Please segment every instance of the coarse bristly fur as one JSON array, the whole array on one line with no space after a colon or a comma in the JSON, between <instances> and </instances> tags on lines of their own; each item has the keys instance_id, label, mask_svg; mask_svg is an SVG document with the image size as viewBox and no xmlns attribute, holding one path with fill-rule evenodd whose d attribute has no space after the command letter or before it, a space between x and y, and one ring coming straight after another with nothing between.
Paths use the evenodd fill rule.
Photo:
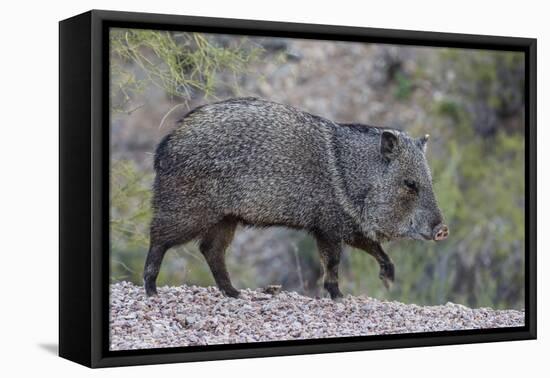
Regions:
<instances>
[{"instance_id":1,"label":"coarse bristly fur","mask_svg":"<svg viewBox=\"0 0 550 378\"><path fill-rule=\"evenodd\" d=\"M305 230L316 238L324 272L324 286L333 299L343 296L338 287L338 266L343 245L347 244L365 251L375 257L380 266L380 277L387 287L394 279L394 265L381 246L381 242L400 238L433 239L437 231L439 241L448 234L433 192L430 172L425 156L427 137L415 139L402 131L359 124L340 124L286 105L255 98L237 98L198 107L184 116L177 127L162 140L157 147L154 165L156 173L152 199L153 215L150 233L150 247L144 270L145 289L148 295L156 295L156 280L165 250L192 240L197 240L219 288L228 296L237 297L239 293L232 285L225 264L224 254L238 224L261 227L282 226Z\"/></svg>"}]
</instances>

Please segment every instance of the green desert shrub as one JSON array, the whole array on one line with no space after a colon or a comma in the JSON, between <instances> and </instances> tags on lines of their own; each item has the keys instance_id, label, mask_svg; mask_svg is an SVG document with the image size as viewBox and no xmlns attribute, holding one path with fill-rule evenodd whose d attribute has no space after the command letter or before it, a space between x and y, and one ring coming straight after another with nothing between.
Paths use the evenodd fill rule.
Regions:
<instances>
[{"instance_id":1,"label":"green desert shrub","mask_svg":"<svg viewBox=\"0 0 550 378\"><path fill-rule=\"evenodd\" d=\"M394 101L412 101L425 112L421 125L411 125L410 131L429 132L433 137L428 149L428 157L434 177L434 189L451 231L449 239L439 243L420 241L397 241L384 246L395 262L396 281L392 289L386 291L378 277L378 265L372 257L361 251L347 251L340 269L342 292L421 304L437 304L451 301L477 307L524 308L524 217L525 205L524 168L525 150L522 87L523 62L520 54L446 49L431 56L441 72L434 69L422 70L422 80L430 82L438 96L412 96L417 89L408 77L398 78ZM209 35L138 30L114 29L111 35L112 107L114 112L131 110L136 96L154 87L183 102L189 101L196 92L215 97L227 84L220 76L238 78L258 56L259 49L238 41L230 45ZM128 280L140 285L143 266L148 246L152 172L129 160L113 160L111 166L111 280ZM177 285L185 284L213 285L213 279L196 245L191 244L168 251L158 279L159 285ZM296 261L300 266L302 278L319 277L320 269L315 243L305 236L298 244ZM258 287L253 267L233 259L230 252L227 261L236 287ZM313 295L317 286L309 282L293 289Z\"/></svg>"},{"instance_id":2,"label":"green desert shrub","mask_svg":"<svg viewBox=\"0 0 550 378\"><path fill-rule=\"evenodd\" d=\"M208 98L214 96L220 87L227 86L234 87L238 83L234 81L220 80L219 76L222 72L234 78L239 74L247 71L250 63L257 59L262 49L246 43L246 39L242 39L232 45L224 46L211 35L196 33L175 32L135 29L112 29L110 33L111 87L111 102L112 110L118 112L129 112L128 108L134 96L143 92L148 86L153 85L165 91L167 95L177 97L180 101L185 102L192 98L195 93L199 92ZM130 65L139 69L129 69Z\"/></svg>"}]
</instances>

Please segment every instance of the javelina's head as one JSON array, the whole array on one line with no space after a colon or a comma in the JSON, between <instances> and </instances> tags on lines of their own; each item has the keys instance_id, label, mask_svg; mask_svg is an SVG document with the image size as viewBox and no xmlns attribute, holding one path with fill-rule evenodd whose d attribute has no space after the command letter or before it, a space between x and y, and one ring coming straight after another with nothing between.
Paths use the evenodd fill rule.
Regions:
<instances>
[{"instance_id":1,"label":"javelina's head","mask_svg":"<svg viewBox=\"0 0 550 378\"><path fill-rule=\"evenodd\" d=\"M374 223L378 238L394 239L399 238L406 238L432 240L438 241L446 239L449 233L449 228L445 225L433 191L431 173L425 156L428 139L428 135L417 140L404 133L392 130L383 130L380 135L379 146L379 151L382 161L382 170L376 179L370 195L366 198L365 209L367 222Z\"/></svg>"}]
</instances>

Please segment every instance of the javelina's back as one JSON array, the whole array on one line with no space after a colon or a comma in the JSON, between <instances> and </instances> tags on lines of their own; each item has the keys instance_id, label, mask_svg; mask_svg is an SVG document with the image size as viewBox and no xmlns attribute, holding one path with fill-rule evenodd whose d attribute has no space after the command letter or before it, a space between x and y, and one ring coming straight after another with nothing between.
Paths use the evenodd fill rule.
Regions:
<instances>
[{"instance_id":1,"label":"javelina's back","mask_svg":"<svg viewBox=\"0 0 550 378\"><path fill-rule=\"evenodd\" d=\"M309 227L322 215L316 211L322 207L330 205L331 188L326 161L326 146L330 141L332 122L288 106L253 98L244 98L225 101L200 107L187 114L180 122L179 126L161 142L157 151L155 163L157 174L155 207L160 211L173 209L177 202L187 202L189 210L196 209L207 210L221 216L232 215L244 222L259 225L281 224L296 227Z\"/></svg>"}]
</instances>

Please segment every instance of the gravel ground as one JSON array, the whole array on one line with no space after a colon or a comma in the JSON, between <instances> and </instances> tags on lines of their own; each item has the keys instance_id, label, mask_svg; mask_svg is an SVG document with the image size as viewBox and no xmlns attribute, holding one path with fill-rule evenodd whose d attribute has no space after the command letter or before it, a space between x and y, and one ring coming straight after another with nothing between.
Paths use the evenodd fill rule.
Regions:
<instances>
[{"instance_id":1,"label":"gravel ground","mask_svg":"<svg viewBox=\"0 0 550 378\"><path fill-rule=\"evenodd\" d=\"M242 290L240 299L226 298L214 287L183 286L179 287L159 287L157 297L147 298L142 287L126 282L111 284L110 310L111 340L111 350L120 350L199 345L255 342L300 339L421 332L524 326L524 311L508 310L495 310L487 308L471 309L461 305L450 303L437 306L423 306L378 300L373 298L347 296L338 303L326 298L313 298L302 296L294 292L281 292L274 295L265 293L265 289Z\"/></svg>"}]
</instances>

